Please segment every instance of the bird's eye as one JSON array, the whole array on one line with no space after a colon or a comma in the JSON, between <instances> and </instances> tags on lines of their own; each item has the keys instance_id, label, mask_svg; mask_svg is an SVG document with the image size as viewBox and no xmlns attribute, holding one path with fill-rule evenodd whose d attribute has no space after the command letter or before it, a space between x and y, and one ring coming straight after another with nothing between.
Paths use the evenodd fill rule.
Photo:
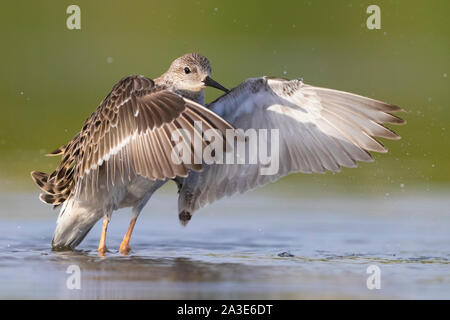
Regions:
<instances>
[{"instance_id":1,"label":"bird's eye","mask_svg":"<svg viewBox=\"0 0 450 320\"><path fill-rule=\"evenodd\" d=\"M185 74L187 74L191 73L191 71L189 67L185 67L184 70Z\"/></svg>"}]
</instances>

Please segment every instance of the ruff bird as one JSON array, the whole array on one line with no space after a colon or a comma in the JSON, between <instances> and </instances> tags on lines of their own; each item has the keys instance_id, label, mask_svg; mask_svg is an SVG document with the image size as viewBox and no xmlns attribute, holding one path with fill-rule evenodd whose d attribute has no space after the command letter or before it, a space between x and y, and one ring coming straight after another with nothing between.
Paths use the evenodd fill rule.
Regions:
<instances>
[{"instance_id":1,"label":"ruff bird","mask_svg":"<svg viewBox=\"0 0 450 320\"><path fill-rule=\"evenodd\" d=\"M119 250L121 254L129 254L131 235L139 214L154 192L169 180L174 180L178 187L179 221L186 226L196 210L225 196L244 192L295 172L312 173L339 172L341 167L356 167L357 161L373 161L369 151L386 152L386 148L375 138L400 139L384 124L403 124L404 120L392 114L402 110L398 106L350 93L307 85L301 79L290 80L266 77L248 79L230 91L210 78L211 68L208 58L196 53L185 55L173 61L168 71L155 80L139 76L128 76L119 81L93 114L87 119L79 133L68 143L49 155L62 155L62 162L51 175L34 171L31 175L42 191L40 198L45 203L61 207L52 243L54 249L73 249L80 243L97 221L103 218L103 226L98 249L100 256L106 253L106 232L113 210L124 207L132 207L132 218ZM275 174L265 175L260 174L262 163L211 164L173 161L170 156L174 143L171 139L172 132L183 129L194 135L198 133L193 121L200 121L205 127L219 130L223 133L228 129L277 129L279 133L279 169ZM204 86L212 86L226 93L205 106ZM186 138L185 144L192 143ZM202 138L205 145L209 142Z\"/></svg>"}]
</instances>

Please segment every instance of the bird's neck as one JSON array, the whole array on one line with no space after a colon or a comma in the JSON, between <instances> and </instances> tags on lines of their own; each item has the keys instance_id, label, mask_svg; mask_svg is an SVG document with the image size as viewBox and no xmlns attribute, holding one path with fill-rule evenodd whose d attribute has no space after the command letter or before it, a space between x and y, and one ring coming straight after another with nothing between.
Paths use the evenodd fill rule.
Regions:
<instances>
[{"instance_id":1,"label":"bird's neck","mask_svg":"<svg viewBox=\"0 0 450 320\"><path fill-rule=\"evenodd\" d=\"M184 90L177 88L174 84L170 77L165 77L165 73L158 78L154 80L155 84L157 85L161 85L165 86L170 90L186 98L198 103L202 105L205 105L205 94L203 89L198 91Z\"/></svg>"},{"instance_id":2,"label":"bird's neck","mask_svg":"<svg viewBox=\"0 0 450 320\"><path fill-rule=\"evenodd\" d=\"M202 105L205 105L205 95L204 90L196 91L182 90L178 90L174 89L173 91L188 99L189 99Z\"/></svg>"}]
</instances>

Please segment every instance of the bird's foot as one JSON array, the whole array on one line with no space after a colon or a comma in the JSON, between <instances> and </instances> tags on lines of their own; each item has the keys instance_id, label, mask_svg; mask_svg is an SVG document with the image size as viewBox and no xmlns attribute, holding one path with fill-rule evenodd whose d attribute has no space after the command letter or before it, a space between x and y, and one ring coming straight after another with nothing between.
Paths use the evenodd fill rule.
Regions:
<instances>
[{"instance_id":1,"label":"bird's foot","mask_svg":"<svg viewBox=\"0 0 450 320\"><path fill-rule=\"evenodd\" d=\"M120 254L124 255L128 255L130 251L130 246L127 244L121 244L119 250Z\"/></svg>"},{"instance_id":2,"label":"bird's foot","mask_svg":"<svg viewBox=\"0 0 450 320\"><path fill-rule=\"evenodd\" d=\"M108 250L106 246L102 246L104 247L98 247L98 249L97 250L100 257L104 257L106 254L106 253Z\"/></svg>"}]
</instances>

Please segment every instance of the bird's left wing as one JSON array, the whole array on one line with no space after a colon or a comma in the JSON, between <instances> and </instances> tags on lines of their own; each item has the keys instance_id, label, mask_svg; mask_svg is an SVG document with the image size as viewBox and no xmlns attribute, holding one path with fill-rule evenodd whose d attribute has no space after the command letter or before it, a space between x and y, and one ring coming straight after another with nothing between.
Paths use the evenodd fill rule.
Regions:
<instances>
[{"instance_id":1,"label":"bird's left wing","mask_svg":"<svg viewBox=\"0 0 450 320\"><path fill-rule=\"evenodd\" d=\"M62 161L56 170L50 175L40 172L32 171L32 178L44 192L41 195L41 201L58 206L71 196L87 198L94 197L97 191L103 188L107 191L117 183L126 184L138 175L153 181L186 177L190 170L197 171L202 169L201 161L194 161L199 152L195 146L195 139L205 146L209 143L202 138L200 128L217 129L219 141L227 129L232 128L228 123L202 105L183 97L163 86L155 84L153 80L140 76L127 76L118 82L96 110L85 122L80 132L67 144L54 151L49 155L62 155ZM186 151L179 152L177 147L181 144Z\"/></svg>"},{"instance_id":2,"label":"bird's left wing","mask_svg":"<svg viewBox=\"0 0 450 320\"><path fill-rule=\"evenodd\" d=\"M263 165L259 156L256 164L250 164L247 159L245 164L217 164L206 166L202 172L192 172L182 183L179 199L179 215L181 223L187 223L194 211L224 196L240 193L278 179L292 172L323 173L327 170L337 172L342 167L356 167L356 161L373 161L369 151L386 152L385 148L375 137L398 139L397 135L382 124L401 124L405 122L391 113L402 111L398 106L350 93L307 85L300 80L289 80L263 77L247 80L227 94L219 98L207 107L222 117L236 128L246 129L266 129L270 131L277 130L279 138L277 142L279 158L271 161L279 161L277 171L272 174L262 174ZM274 156L277 150L271 135L259 135L258 139L271 148Z\"/></svg>"}]
</instances>

